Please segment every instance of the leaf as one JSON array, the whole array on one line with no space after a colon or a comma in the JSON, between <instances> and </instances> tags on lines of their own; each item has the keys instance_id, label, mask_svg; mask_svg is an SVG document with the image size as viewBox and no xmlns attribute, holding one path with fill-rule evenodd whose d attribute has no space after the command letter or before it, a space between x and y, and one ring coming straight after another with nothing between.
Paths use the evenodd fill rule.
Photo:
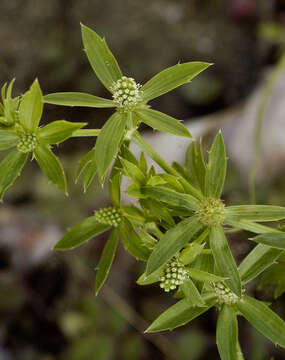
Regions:
<instances>
[{"instance_id":1,"label":"leaf","mask_svg":"<svg viewBox=\"0 0 285 360\"><path fill-rule=\"evenodd\" d=\"M147 162L145 156L143 152L141 152L140 157L139 166L142 172L145 174L147 173L148 167Z\"/></svg>"},{"instance_id":2,"label":"leaf","mask_svg":"<svg viewBox=\"0 0 285 360\"><path fill-rule=\"evenodd\" d=\"M114 204L115 205L119 207L121 202L121 194L120 189L122 176L120 172L116 172L113 176L110 177L109 182L109 192L111 199Z\"/></svg>"},{"instance_id":3,"label":"leaf","mask_svg":"<svg viewBox=\"0 0 285 360\"><path fill-rule=\"evenodd\" d=\"M282 232L278 233L268 233L262 234L250 239L258 243L259 243L272 247L276 249L285 250L285 233L280 233Z\"/></svg>"},{"instance_id":4,"label":"leaf","mask_svg":"<svg viewBox=\"0 0 285 360\"><path fill-rule=\"evenodd\" d=\"M18 137L15 131L13 130L8 130L0 128L0 151L8 149L17 145Z\"/></svg>"},{"instance_id":5,"label":"leaf","mask_svg":"<svg viewBox=\"0 0 285 360\"><path fill-rule=\"evenodd\" d=\"M226 238L224 232L223 228L220 226L216 226L211 228L210 235L210 246L212 250L215 262L219 275L226 277L228 279L224 281L230 289L239 297L241 296L241 282L239 274L236 263L231 252Z\"/></svg>"},{"instance_id":6,"label":"leaf","mask_svg":"<svg viewBox=\"0 0 285 360\"><path fill-rule=\"evenodd\" d=\"M85 171L83 182L84 193L86 193L95 176L97 172L97 166L95 160L91 161Z\"/></svg>"},{"instance_id":7,"label":"leaf","mask_svg":"<svg viewBox=\"0 0 285 360\"><path fill-rule=\"evenodd\" d=\"M145 332L149 333L175 329L176 328L184 325L202 314L210 309L214 304L216 300L212 300L208 302L206 307L192 307L186 299L182 299L175 304L169 308L156 319L149 327Z\"/></svg>"},{"instance_id":8,"label":"leaf","mask_svg":"<svg viewBox=\"0 0 285 360\"><path fill-rule=\"evenodd\" d=\"M201 307L205 307L206 305L201 295L191 279L188 279L184 281L181 287L187 301L194 306Z\"/></svg>"},{"instance_id":9,"label":"leaf","mask_svg":"<svg viewBox=\"0 0 285 360\"><path fill-rule=\"evenodd\" d=\"M239 271L241 279L244 284L250 281L256 277L261 273L267 268L272 265L282 252L280 250L274 249L262 244L258 244L246 257L239 266Z\"/></svg>"},{"instance_id":10,"label":"leaf","mask_svg":"<svg viewBox=\"0 0 285 360\"><path fill-rule=\"evenodd\" d=\"M82 174L86 168L86 167L90 165L90 162L95 161L95 149L93 148L88 152L80 159L79 164L77 169L75 183L77 183L79 178Z\"/></svg>"},{"instance_id":11,"label":"leaf","mask_svg":"<svg viewBox=\"0 0 285 360\"><path fill-rule=\"evenodd\" d=\"M156 75L152 78L141 88L143 100L147 102L172 90L179 86L187 83L201 72L210 66L212 64L200 62L187 62L189 63L178 64L164 70Z\"/></svg>"},{"instance_id":12,"label":"leaf","mask_svg":"<svg viewBox=\"0 0 285 360\"><path fill-rule=\"evenodd\" d=\"M98 170L99 180L103 183L108 169L114 159L115 158L124 134L127 118L126 114L121 114L116 112L106 122L101 130L96 142L95 153L95 157L97 165Z\"/></svg>"},{"instance_id":13,"label":"leaf","mask_svg":"<svg viewBox=\"0 0 285 360\"><path fill-rule=\"evenodd\" d=\"M238 360L237 354L238 338L238 327L236 313L233 307L228 305L224 304L219 314L217 323L216 338L217 345L221 359L222 360Z\"/></svg>"},{"instance_id":14,"label":"leaf","mask_svg":"<svg viewBox=\"0 0 285 360\"><path fill-rule=\"evenodd\" d=\"M105 232L111 228L111 226L97 222L95 216L92 216L85 219L70 229L57 243L52 250L69 250L73 249L86 242L92 238L100 234Z\"/></svg>"},{"instance_id":15,"label":"leaf","mask_svg":"<svg viewBox=\"0 0 285 360\"><path fill-rule=\"evenodd\" d=\"M216 137L211 147L209 154L209 160L206 168L205 179L205 195L209 197L220 198L222 193L226 175L227 162L226 153L223 137L221 132L219 132Z\"/></svg>"},{"instance_id":16,"label":"leaf","mask_svg":"<svg viewBox=\"0 0 285 360\"><path fill-rule=\"evenodd\" d=\"M174 135L178 136L191 138L191 135L188 129L178 120L158 111L150 109L145 109L140 111L135 111L134 114L135 118L140 122L142 122L156 130Z\"/></svg>"},{"instance_id":17,"label":"leaf","mask_svg":"<svg viewBox=\"0 0 285 360\"><path fill-rule=\"evenodd\" d=\"M107 278L113 262L117 248L118 244L118 233L116 229L114 229L109 237L105 246L98 265L97 270L95 286L96 296L99 292L105 282Z\"/></svg>"},{"instance_id":18,"label":"leaf","mask_svg":"<svg viewBox=\"0 0 285 360\"><path fill-rule=\"evenodd\" d=\"M119 231L120 237L125 248L129 253L137 259L144 261L146 261L149 255L149 251L145 246L144 248L143 243L133 226L127 219L123 218L119 226Z\"/></svg>"},{"instance_id":19,"label":"leaf","mask_svg":"<svg viewBox=\"0 0 285 360\"><path fill-rule=\"evenodd\" d=\"M81 23L82 38L86 53L89 61L94 71L99 79L102 83L108 90L112 92L112 87L115 82L122 77L122 74L118 64L115 58L109 49L104 39L101 38L96 32L85 26Z\"/></svg>"},{"instance_id":20,"label":"leaf","mask_svg":"<svg viewBox=\"0 0 285 360\"><path fill-rule=\"evenodd\" d=\"M251 221L242 219L236 220L235 220L227 218L223 221L225 225L229 225L235 228L243 229L251 232L259 234L262 233L274 232L278 232L278 230L264 225L258 224L260 223L255 223Z\"/></svg>"},{"instance_id":21,"label":"leaf","mask_svg":"<svg viewBox=\"0 0 285 360\"><path fill-rule=\"evenodd\" d=\"M143 207L151 211L151 212L155 217L156 218L161 221L164 221L172 227L175 226L175 223L167 208L163 206L162 207L160 202L154 199L148 199L150 198L146 199L141 199L140 203Z\"/></svg>"},{"instance_id":22,"label":"leaf","mask_svg":"<svg viewBox=\"0 0 285 360\"><path fill-rule=\"evenodd\" d=\"M39 136L40 140L48 144L57 144L62 142L71 137L76 130L80 129L86 125L86 123L74 123L63 120L58 120L60 121L55 121L45 126L39 130Z\"/></svg>"},{"instance_id":23,"label":"leaf","mask_svg":"<svg viewBox=\"0 0 285 360\"><path fill-rule=\"evenodd\" d=\"M156 282L160 281L160 279L163 273L163 268L161 267L150 275L148 276L146 276L146 273L143 273L139 278L137 281L137 284L142 286L149 285L150 285Z\"/></svg>"},{"instance_id":24,"label":"leaf","mask_svg":"<svg viewBox=\"0 0 285 360\"><path fill-rule=\"evenodd\" d=\"M53 153L48 145L40 144L34 151L34 156L40 167L43 172L50 181L54 185L61 190L67 195L67 191L66 178L62 166L58 159Z\"/></svg>"},{"instance_id":25,"label":"leaf","mask_svg":"<svg viewBox=\"0 0 285 360\"><path fill-rule=\"evenodd\" d=\"M221 277L205 271L194 268L187 268L187 271L190 277L196 280L203 282L222 282L226 279L223 277Z\"/></svg>"},{"instance_id":26,"label":"leaf","mask_svg":"<svg viewBox=\"0 0 285 360\"><path fill-rule=\"evenodd\" d=\"M205 178L206 168L203 155L201 141L200 141L198 146L196 146L196 144L193 140L187 148L185 165L186 167L186 173L190 179L191 184L192 182L194 186L198 186L201 191L204 192L205 184Z\"/></svg>"},{"instance_id":27,"label":"leaf","mask_svg":"<svg viewBox=\"0 0 285 360\"><path fill-rule=\"evenodd\" d=\"M22 169L26 162L28 157L28 154L19 152L19 151L15 149L11 152L1 161L0 166L0 201L2 201L4 193L14 182L16 179L20 174L22 170Z\"/></svg>"},{"instance_id":28,"label":"leaf","mask_svg":"<svg viewBox=\"0 0 285 360\"><path fill-rule=\"evenodd\" d=\"M194 243L187 244L185 248L183 249L179 255L179 261L183 263L185 265L187 265L193 262L201 253L205 245L206 244L200 244L193 242Z\"/></svg>"},{"instance_id":29,"label":"leaf","mask_svg":"<svg viewBox=\"0 0 285 360\"><path fill-rule=\"evenodd\" d=\"M44 102L46 103L58 105L69 106L94 107L95 108L110 108L116 106L112 100L107 99L95 96L90 94L77 92L63 92L59 93L52 93L44 96Z\"/></svg>"},{"instance_id":30,"label":"leaf","mask_svg":"<svg viewBox=\"0 0 285 360\"><path fill-rule=\"evenodd\" d=\"M177 225L166 232L159 241L150 256L147 265L146 272L147 276L156 270L164 264L174 256L186 244L191 241L196 234L203 229L203 225L201 224L196 216L194 216L182 221Z\"/></svg>"},{"instance_id":31,"label":"leaf","mask_svg":"<svg viewBox=\"0 0 285 360\"><path fill-rule=\"evenodd\" d=\"M237 304L237 307L242 316L246 318L259 332L272 341L275 345L278 344L285 349L285 322L264 303L248 296L244 296L241 301Z\"/></svg>"},{"instance_id":32,"label":"leaf","mask_svg":"<svg viewBox=\"0 0 285 360\"><path fill-rule=\"evenodd\" d=\"M285 263L280 262L272 266L264 272L263 273L259 283L259 285L262 289L266 289L268 285L271 286L275 286L274 297L275 299L282 295L285 291L285 280L284 276L280 276L280 275L285 273ZM280 261L280 257L277 259Z\"/></svg>"},{"instance_id":33,"label":"leaf","mask_svg":"<svg viewBox=\"0 0 285 360\"><path fill-rule=\"evenodd\" d=\"M142 187L141 188L141 192L146 195L156 200L164 202L170 205L171 205L184 208L195 211L198 207L199 205L199 201L191 195L170 190L169 189L157 186L144 186Z\"/></svg>"},{"instance_id":34,"label":"leaf","mask_svg":"<svg viewBox=\"0 0 285 360\"><path fill-rule=\"evenodd\" d=\"M124 175L128 177L135 183L139 185L145 183L145 176L138 166L137 166L131 162L121 157L119 157L120 161L122 165Z\"/></svg>"},{"instance_id":35,"label":"leaf","mask_svg":"<svg viewBox=\"0 0 285 360\"><path fill-rule=\"evenodd\" d=\"M23 96L20 103L19 110L19 121L26 130L31 132L35 131L38 126L42 116L43 108L43 98L41 90L39 85L38 80L35 80L31 87Z\"/></svg>"},{"instance_id":36,"label":"leaf","mask_svg":"<svg viewBox=\"0 0 285 360\"><path fill-rule=\"evenodd\" d=\"M237 206L230 206L226 208L226 219L232 220L236 220L245 219L251 221L262 222L269 221L273 221L280 220L285 218L285 207L266 205L239 205Z\"/></svg>"}]
</instances>

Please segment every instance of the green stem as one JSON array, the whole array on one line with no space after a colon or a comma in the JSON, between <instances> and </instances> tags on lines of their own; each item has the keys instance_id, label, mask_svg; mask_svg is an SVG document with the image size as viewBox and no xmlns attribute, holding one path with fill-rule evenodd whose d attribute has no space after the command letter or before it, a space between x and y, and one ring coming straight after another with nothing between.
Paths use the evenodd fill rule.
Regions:
<instances>
[{"instance_id":1,"label":"green stem","mask_svg":"<svg viewBox=\"0 0 285 360\"><path fill-rule=\"evenodd\" d=\"M182 177L180 173L178 172L172 167L153 149L140 135L136 130L132 135L132 139L134 143L135 143L157 163L162 169L168 173L173 175L179 178L180 181L186 190L192 195L199 199L203 199L203 195L201 193Z\"/></svg>"},{"instance_id":2,"label":"green stem","mask_svg":"<svg viewBox=\"0 0 285 360\"><path fill-rule=\"evenodd\" d=\"M284 53L274 69L271 74L263 89L260 102L257 111L255 123L254 146L254 156L252 165L251 170L249 176L249 193L251 202L253 205L256 201L255 187L256 181L256 177L259 165L260 159L261 138L262 132L262 127L264 115L265 110L270 96L277 80L280 74L285 68L285 53Z\"/></svg>"},{"instance_id":3,"label":"green stem","mask_svg":"<svg viewBox=\"0 0 285 360\"><path fill-rule=\"evenodd\" d=\"M81 130L77 130L73 133L72 137L85 137L92 136L90 137L98 136L100 132L100 129L79 129Z\"/></svg>"}]
</instances>

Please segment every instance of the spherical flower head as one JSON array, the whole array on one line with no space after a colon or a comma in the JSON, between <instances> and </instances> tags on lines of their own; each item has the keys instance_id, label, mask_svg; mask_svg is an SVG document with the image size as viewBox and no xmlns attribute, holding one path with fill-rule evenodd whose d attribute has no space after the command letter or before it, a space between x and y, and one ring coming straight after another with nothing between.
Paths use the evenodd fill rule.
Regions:
<instances>
[{"instance_id":1,"label":"spherical flower head","mask_svg":"<svg viewBox=\"0 0 285 360\"><path fill-rule=\"evenodd\" d=\"M36 147L38 143L37 137L35 134L31 133L21 133L18 138L17 147L18 151L19 151L23 153L28 153L33 151Z\"/></svg>"},{"instance_id":2,"label":"spherical flower head","mask_svg":"<svg viewBox=\"0 0 285 360\"><path fill-rule=\"evenodd\" d=\"M99 223L111 225L111 226L116 227L119 225L122 220L122 215L120 209L113 207L108 207L99 210L95 212L95 217L96 219Z\"/></svg>"},{"instance_id":3,"label":"spherical flower head","mask_svg":"<svg viewBox=\"0 0 285 360\"><path fill-rule=\"evenodd\" d=\"M134 110L136 108L137 104L141 102L141 93L140 89L141 85L136 83L134 79L123 76L123 77L113 84L112 88L113 96L113 100L117 107L119 111L126 112Z\"/></svg>"},{"instance_id":4,"label":"spherical flower head","mask_svg":"<svg viewBox=\"0 0 285 360\"><path fill-rule=\"evenodd\" d=\"M201 223L206 226L213 226L220 225L223 223L225 216L225 207L222 201L218 199L212 198L206 198L201 202L200 206L197 211L196 209L196 214L198 217Z\"/></svg>"},{"instance_id":5,"label":"spherical flower head","mask_svg":"<svg viewBox=\"0 0 285 360\"><path fill-rule=\"evenodd\" d=\"M238 303L240 300L240 298L235 294L227 287L223 284L219 282L213 284L214 291L216 295L218 302L221 306L223 304L232 305Z\"/></svg>"},{"instance_id":6,"label":"spherical flower head","mask_svg":"<svg viewBox=\"0 0 285 360\"><path fill-rule=\"evenodd\" d=\"M165 265L163 271L163 273L160 279L160 287L165 290L163 291L169 292L170 290L174 290L178 287L176 286L182 285L185 280L188 279L188 273L184 265L177 259L172 259L167 263Z\"/></svg>"}]
</instances>

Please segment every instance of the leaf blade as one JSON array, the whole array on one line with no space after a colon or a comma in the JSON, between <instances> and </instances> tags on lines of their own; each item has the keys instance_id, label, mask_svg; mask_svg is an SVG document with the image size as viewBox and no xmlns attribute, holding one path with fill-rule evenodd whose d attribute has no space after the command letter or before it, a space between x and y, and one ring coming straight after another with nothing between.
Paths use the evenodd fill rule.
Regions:
<instances>
[{"instance_id":1,"label":"leaf blade","mask_svg":"<svg viewBox=\"0 0 285 360\"><path fill-rule=\"evenodd\" d=\"M273 221L280 220L285 218L285 207L266 205L238 205L234 206L230 206L226 208L226 220L232 220L236 221L245 219L246 220L260 222Z\"/></svg>"},{"instance_id":2,"label":"leaf blade","mask_svg":"<svg viewBox=\"0 0 285 360\"><path fill-rule=\"evenodd\" d=\"M235 311L233 307L224 304L219 314L217 324L216 337L217 345L221 359L222 360L238 360L237 354L238 338L238 330L237 319Z\"/></svg>"},{"instance_id":3,"label":"leaf blade","mask_svg":"<svg viewBox=\"0 0 285 360\"><path fill-rule=\"evenodd\" d=\"M107 99L95 96L87 93L73 92L62 92L58 93L52 93L44 96L43 99L45 103L57 105L68 106L90 107L99 108L111 108L116 106L112 100Z\"/></svg>"},{"instance_id":4,"label":"leaf blade","mask_svg":"<svg viewBox=\"0 0 285 360\"><path fill-rule=\"evenodd\" d=\"M63 120L59 120L51 123L45 126L39 130L39 136L40 140L48 144L57 144L62 142L66 140L71 137L76 130L80 129L86 125L86 123L74 123Z\"/></svg>"}]
</instances>

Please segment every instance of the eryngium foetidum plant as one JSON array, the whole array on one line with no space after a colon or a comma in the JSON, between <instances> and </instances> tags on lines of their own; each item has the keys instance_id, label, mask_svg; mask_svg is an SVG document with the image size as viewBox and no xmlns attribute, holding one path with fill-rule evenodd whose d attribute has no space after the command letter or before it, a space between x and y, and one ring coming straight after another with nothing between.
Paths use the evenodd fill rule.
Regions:
<instances>
[{"instance_id":1,"label":"eryngium foetidum plant","mask_svg":"<svg viewBox=\"0 0 285 360\"><path fill-rule=\"evenodd\" d=\"M84 173L84 191L88 189L97 172L99 181L104 182L109 168L108 186L112 205L99 210L70 229L55 245L54 250L71 250L104 232L110 232L98 265L95 285L97 295L106 280L114 259L119 239L128 252L137 259L146 263L146 269L136 282L140 285L157 284L163 293L173 294L178 301L155 320L146 331L155 332L174 329L188 323L214 306L218 312L217 331L217 345L222 360L239 360L243 358L238 338L237 316L243 316L260 332L273 342L285 348L285 322L271 310L268 304L246 295L246 284L268 269L277 261L284 262L285 234L281 228L267 226L260 223L277 221L285 218L285 207L262 205L231 206L220 199L226 175L227 159L222 134L218 133L210 149L207 162L204 158L201 143L191 142L187 151L185 166L176 163L171 166L154 151L139 134L138 127L142 122L158 130L178 136L191 137L189 131L177 120L160 112L150 109L149 101L187 82L210 65L206 63L196 62L178 64L163 71L141 86L133 78L123 76L116 60L103 39L86 26L82 26L82 37L86 53L94 72L111 94L112 99L105 99L85 93L55 93L47 95L43 98L37 80L23 97L11 98L13 81L2 89L2 103L0 107L0 150L15 148L0 164L0 196L15 181L30 153L36 159L49 180L66 192L66 182L61 165L50 150L50 145L59 143L73 136L98 136L96 144L80 161L75 181ZM115 112L101 129L81 129L86 123L71 124L65 121L56 121L44 127L39 126L43 102L59 105L115 108ZM245 230L256 235L249 239L257 244L238 267L228 244L226 233L232 230ZM125 192L137 200L133 205L123 205L121 199L121 180L124 175L132 181ZM143 150L138 160L128 148L131 142L135 143ZM158 164L163 171L158 174L152 165L149 169L145 154ZM279 287L278 296L285 290Z\"/></svg>"}]
</instances>

